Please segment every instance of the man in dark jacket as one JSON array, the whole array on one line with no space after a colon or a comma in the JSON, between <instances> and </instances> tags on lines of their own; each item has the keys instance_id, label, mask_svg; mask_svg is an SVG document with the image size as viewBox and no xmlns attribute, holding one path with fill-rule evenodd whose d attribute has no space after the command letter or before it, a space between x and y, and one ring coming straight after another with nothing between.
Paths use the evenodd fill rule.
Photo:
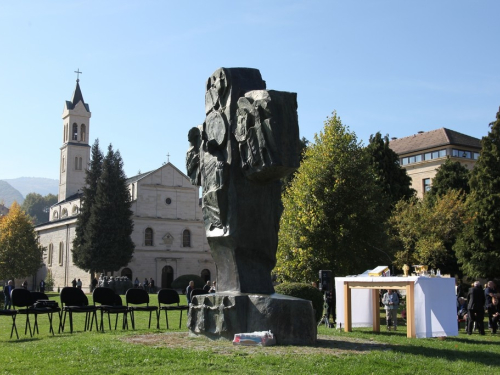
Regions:
<instances>
[{"instance_id":1,"label":"man in dark jacket","mask_svg":"<svg viewBox=\"0 0 500 375\"><path fill-rule=\"evenodd\" d=\"M485 335L484 326L484 321L485 297L484 292L479 281L475 281L473 287L469 290L467 298L468 302L468 307L467 332L470 336L472 334L474 322L476 322L476 327L479 331L480 335Z\"/></svg>"}]
</instances>

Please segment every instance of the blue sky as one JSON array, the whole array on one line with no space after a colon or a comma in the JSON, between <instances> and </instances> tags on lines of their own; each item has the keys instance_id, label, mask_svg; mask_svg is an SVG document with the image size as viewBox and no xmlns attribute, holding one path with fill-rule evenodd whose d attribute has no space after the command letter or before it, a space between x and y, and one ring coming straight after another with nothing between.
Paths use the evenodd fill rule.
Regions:
<instances>
[{"instance_id":1,"label":"blue sky","mask_svg":"<svg viewBox=\"0 0 500 375\"><path fill-rule=\"evenodd\" d=\"M64 101L72 98L77 68L81 69L80 83L84 98L91 108L90 138L98 138L104 151L109 143L122 154L126 175L131 176L160 167L170 153L170 161L183 171L188 129L204 121L204 88L207 77L219 67L250 67L259 69L269 89L298 92L300 134L310 140L322 129L324 121L334 110L364 144L374 132L400 137L444 127L480 138L486 135L500 105L500 69L499 26L500 2L496 0L352 1L216 1L49 1L0 2L0 126L1 138L0 179L23 177L45 177L58 179L60 148L62 144L62 113Z\"/></svg>"}]
</instances>

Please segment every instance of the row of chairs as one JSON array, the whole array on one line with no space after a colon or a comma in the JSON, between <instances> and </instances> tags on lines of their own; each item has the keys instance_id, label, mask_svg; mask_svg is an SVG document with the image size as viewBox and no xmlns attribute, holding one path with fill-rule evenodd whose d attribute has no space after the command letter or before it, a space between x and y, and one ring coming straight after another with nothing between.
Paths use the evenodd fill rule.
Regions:
<instances>
[{"instance_id":1,"label":"row of chairs","mask_svg":"<svg viewBox=\"0 0 500 375\"><path fill-rule=\"evenodd\" d=\"M60 293L61 307L48 303L46 307L43 301L50 301L44 293L36 292L30 292L22 288L12 290L11 295L14 310L0 310L0 315L11 316L12 320L11 339L14 331L19 340L16 324L16 318L18 314L26 315L25 335L29 330L31 338L35 330L38 334L38 315L47 314L49 318L50 328L50 333L54 334L52 323L53 314L57 312L59 319L59 332L64 332L67 315L69 318L70 330L73 334L73 313L85 313L85 319L84 330L92 330L94 322L98 330L104 331L104 314L108 314L108 324L111 331L111 314L116 315L115 324L116 331L119 315L122 315L122 329L128 328L128 321L127 317L129 314L133 330L135 327L135 312L149 312L149 329L151 325L152 313L155 312L157 321L157 328L160 329L160 322L161 311L165 312L167 329L169 328L168 317L168 311L180 311L179 329L181 327L182 317L182 311L189 309L188 305L180 305L180 299L178 293L172 289L162 289L158 291L158 306L150 305L149 295L144 289L128 289L125 295L126 305L123 305L122 298L109 288L99 287L93 291L93 298L94 304L90 305L87 297L81 289L70 287L64 287ZM31 329L30 315L34 315L34 325ZM100 323L98 323L97 315L100 310Z\"/></svg>"}]
</instances>

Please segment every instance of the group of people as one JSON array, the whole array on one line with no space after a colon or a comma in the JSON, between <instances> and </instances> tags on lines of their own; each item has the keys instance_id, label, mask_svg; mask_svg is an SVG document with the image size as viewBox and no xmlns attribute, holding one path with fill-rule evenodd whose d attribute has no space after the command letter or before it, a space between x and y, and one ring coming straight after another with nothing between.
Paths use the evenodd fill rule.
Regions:
<instances>
[{"instance_id":1,"label":"group of people","mask_svg":"<svg viewBox=\"0 0 500 375\"><path fill-rule=\"evenodd\" d=\"M78 281L75 277L72 282L72 286L75 288L82 289L82 282L78 277Z\"/></svg>"},{"instance_id":2,"label":"group of people","mask_svg":"<svg viewBox=\"0 0 500 375\"><path fill-rule=\"evenodd\" d=\"M485 335L484 317L486 309L488 313L488 327L493 335L497 332L500 320L500 293L494 281L488 281L483 291L480 281L475 281L469 290L466 299L458 294L457 313L457 320L466 320L466 328L467 334L471 335L475 327L481 335Z\"/></svg>"},{"instance_id":3,"label":"group of people","mask_svg":"<svg viewBox=\"0 0 500 375\"><path fill-rule=\"evenodd\" d=\"M155 291L155 283L152 277L148 280L147 276L146 278L145 278L143 283L142 284L136 276L136 278L134 282L134 287L137 288L142 288L147 291L151 293L154 293Z\"/></svg>"},{"instance_id":4,"label":"group of people","mask_svg":"<svg viewBox=\"0 0 500 375\"><path fill-rule=\"evenodd\" d=\"M203 290L206 294L211 293L216 293L216 281L210 282L210 280L208 280L205 285L204 284ZM192 303L191 302L191 296L192 292L195 288L194 282L195 281L191 280L186 288L186 295L188 304Z\"/></svg>"}]
</instances>

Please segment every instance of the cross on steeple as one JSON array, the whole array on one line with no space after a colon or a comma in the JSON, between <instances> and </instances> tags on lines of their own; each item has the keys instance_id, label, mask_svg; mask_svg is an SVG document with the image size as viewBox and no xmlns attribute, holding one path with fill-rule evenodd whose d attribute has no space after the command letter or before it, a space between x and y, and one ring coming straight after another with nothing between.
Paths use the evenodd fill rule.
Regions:
<instances>
[{"instance_id":1,"label":"cross on steeple","mask_svg":"<svg viewBox=\"0 0 500 375\"><path fill-rule=\"evenodd\" d=\"M79 68L76 69L78 70L73 72L77 73L77 82L79 82L79 74L83 74L80 70L79 72Z\"/></svg>"},{"instance_id":2,"label":"cross on steeple","mask_svg":"<svg viewBox=\"0 0 500 375\"><path fill-rule=\"evenodd\" d=\"M167 162L169 162L169 159L170 155L171 154L167 153Z\"/></svg>"}]
</instances>

